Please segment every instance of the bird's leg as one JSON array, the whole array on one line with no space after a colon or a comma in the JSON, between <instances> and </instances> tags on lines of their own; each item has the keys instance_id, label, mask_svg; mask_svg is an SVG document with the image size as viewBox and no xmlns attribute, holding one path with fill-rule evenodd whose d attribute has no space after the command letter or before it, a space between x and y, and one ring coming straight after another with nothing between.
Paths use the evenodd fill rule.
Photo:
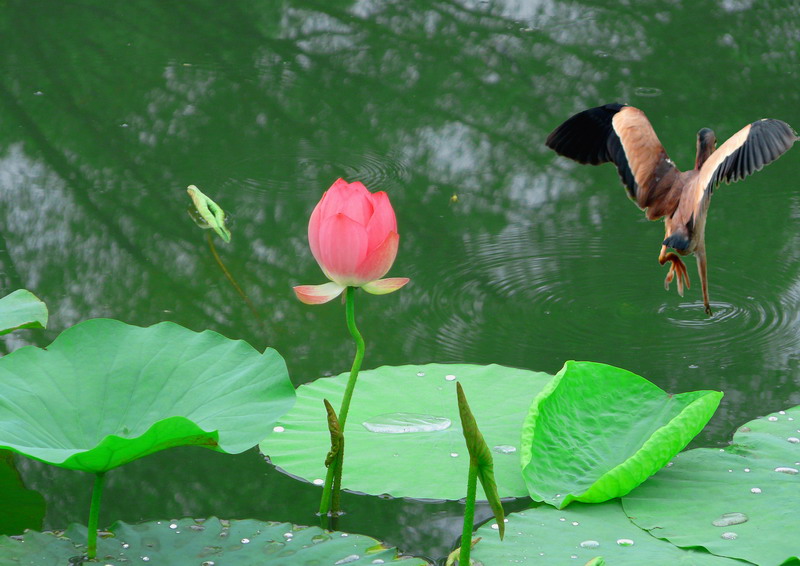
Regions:
<instances>
[{"instance_id":1,"label":"bird's leg","mask_svg":"<svg viewBox=\"0 0 800 566\"><path fill-rule=\"evenodd\" d=\"M677 274L677 289L680 296L683 296L684 283L686 288L690 288L690 280L685 265L677 254L673 252L667 252L667 246L663 245L659 256L659 263L663 265L670 260L671 264L665 280L665 289L669 291L669 285Z\"/></svg>"},{"instance_id":2,"label":"bird's leg","mask_svg":"<svg viewBox=\"0 0 800 566\"><path fill-rule=\"evenodd\" d=\"M712 312L710 306L708 291L706 254L705 253L704 245L696 247L695 254L697 261L698 270L701 282L705 311L707 315L712 316Z\"/></svg>"}]
</instances>

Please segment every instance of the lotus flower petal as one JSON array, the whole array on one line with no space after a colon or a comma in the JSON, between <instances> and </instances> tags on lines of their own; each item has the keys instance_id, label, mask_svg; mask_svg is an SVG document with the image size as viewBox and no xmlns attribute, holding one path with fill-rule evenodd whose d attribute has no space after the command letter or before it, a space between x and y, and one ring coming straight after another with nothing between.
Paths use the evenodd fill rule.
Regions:
<instances>
[{"instance_id":1,"label":"lotus flower petal","mask_svg":"<svg viewBox=\"0 0 800 566\"><path fill-rule=\"evenodd\" d=\"M387 235L382 243L376 248L369 253L358 267L356 274L361 284L373 281L382 277L386 274L391 267L395 259L397 253L399 241L399 236L396 232L392 232Z\"/></svg>"},{"instance_id":2,"label":"lotus flower petal","mask_svg":"<svg viewBox=\"0 0 800 566\"><path fill-rule=\"evenodd\" d=\"M401 278L389 278L376 280L368 283L362 286L365 291L371 294L378 295L387 294L395 291L399 289L409 282L409 278L399 277Z\"/></svg>"},{"instance_id":3,"label":"lotus flower petal","mask_svg":"<svg viewBox=\"0 0 800 566\"><path fill-rule=\"evenodd\" d=\"M344 291L345 287L334 282L331 282L319 285L306 285L296 286L293 288L299 300L303 303L313 305L326 303L340 295Z\"/></svg>"}]
</instances>

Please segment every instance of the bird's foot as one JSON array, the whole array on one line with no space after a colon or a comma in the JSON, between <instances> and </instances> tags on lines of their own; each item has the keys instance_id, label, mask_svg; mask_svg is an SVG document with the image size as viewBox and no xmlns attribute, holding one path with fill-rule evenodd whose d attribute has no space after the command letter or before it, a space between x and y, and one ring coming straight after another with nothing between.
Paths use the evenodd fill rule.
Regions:
<instances>
[{"instance_id":1,"label":"bird's foot","mask_svg":"<svg viewBox=\"0 0 800 566\"><path fill-rule=\"evenodd\" d=\"M686 267L682 260L675 254L671 252L660 257L659 260L662 265L668 261L672 262L664 282L665 288L667 291L673 279L676 280L678 294L682 297L684 293L684 286L690 289L690 281Z\"/></svg>"}]
</instances>

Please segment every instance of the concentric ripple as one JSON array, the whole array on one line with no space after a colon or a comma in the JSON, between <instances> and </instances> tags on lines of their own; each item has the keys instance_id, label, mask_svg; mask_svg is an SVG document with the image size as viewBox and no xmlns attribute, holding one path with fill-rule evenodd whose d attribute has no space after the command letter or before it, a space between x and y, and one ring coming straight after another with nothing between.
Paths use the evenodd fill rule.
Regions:
<instances>
[{"instance_id":1,"label":"concentric ripple","mask_svg":"<svg viewBox=\"0 0 800 566\"><path fill-rule=\"evenodd\" d=\"M687 258L693 285L679 298L674 286L667 292L662 288L667 269L658 265L651 246L635 244L623 250L611 250L603 233L588 231L564 235L564 231L509 226L499 234L481 234L465 238L463 253L455 253L436 266L435 279L416 278L422 302L427 302L424 319L414 321L408 339L430 342L431 355L439 359L470 359L486 351L486 343L497 344L497 358L512 363L515 358L543 352L566 359L590 356L600 360L612 345L654 353L666 351L678 352L688 367L708 359L709 348L723 345L789 355L800 346L799 316L800 288L787 291L767 282L751 279L746 272L711 264L709 271L712 318L705 315L700 284L692 258ZM758 299L750 294L759 289Z\"/></svg>"}]
</instances>

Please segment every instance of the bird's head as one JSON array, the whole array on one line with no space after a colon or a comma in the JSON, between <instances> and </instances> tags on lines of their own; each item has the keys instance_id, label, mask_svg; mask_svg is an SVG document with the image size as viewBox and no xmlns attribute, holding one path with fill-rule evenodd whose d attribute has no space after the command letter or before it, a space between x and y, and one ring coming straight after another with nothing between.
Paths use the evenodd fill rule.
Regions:
<instances>
[{"instance_id":1,"label":"bird's head","mask_svg":"<svg viewBox=\"0 0 800 566\"><path fill-rule=\"evenodd\" d=\"M697 151L695 168L700 169L709 156L716 150L716 137L714 131L708 128L702 128L697 135Z\"/></svg>"}]
</instances>

